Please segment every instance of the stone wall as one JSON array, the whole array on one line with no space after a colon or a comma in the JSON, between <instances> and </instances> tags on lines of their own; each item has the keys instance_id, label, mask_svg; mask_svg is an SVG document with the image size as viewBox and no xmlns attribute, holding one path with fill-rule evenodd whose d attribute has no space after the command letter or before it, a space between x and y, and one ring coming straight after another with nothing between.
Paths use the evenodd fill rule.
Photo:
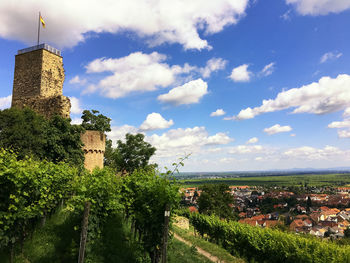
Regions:
<instances>
[{"instance_id":1,"label":"stone wall","mask_svg":"<svg viewBox=\"0 0 350 263\"><path fill-rule=\"evenodd\" d=\"M51 97L35 96L12 100L12 107L22 108L26 107L30 108L44 116L44 117L49 118L55 115L59 115L65 118L70 118L70 112L71 104L69 98L62 96Z\"/></svg>"},{"instance_id":2,"label":"stone wall","mask_svg":"<svg viewBox=\"0 0 350 263\"><path fill-rule=\"evenodd\" d=\"M15 68L13 89L12 102L12 107L16 107L20 108L27 107L31 108L37 112L47 117L57 114L67 118L70 118L70 109L71 105L69 99L62 94L63 84L65 77L62 57L51 52L45 49L36 50L16 55L15 62Z\"/></svg>"},{"instance_id":3,"label":"stone wall","mask_svg":"<svg viewBox=\"0 0 350 263\"><path fill-rule=\"evenodd\" d=\"M81 138L83 145L84 143L83 150L85 154L85 159L84 164L85 168L91 171L96 167L103 168L104 164L104 158L106 137L102 132L98 131L92 131L88 130L83 134L82 133Z\"/></svg>"}]
</instances>

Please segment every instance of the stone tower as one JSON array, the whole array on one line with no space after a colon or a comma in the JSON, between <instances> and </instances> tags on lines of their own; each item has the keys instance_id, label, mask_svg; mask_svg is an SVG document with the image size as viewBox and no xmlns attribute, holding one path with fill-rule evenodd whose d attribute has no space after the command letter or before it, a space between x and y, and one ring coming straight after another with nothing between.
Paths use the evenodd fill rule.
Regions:
<instances>
[{"instance_id":1,"label":"stone tower","mask_svg":"<svg viewBox=\"0 0 350 263\"><path fill-rule=\"evenodd\" d=\"M85 157L84 166L87 169L91 171L96 167L103 168L104 164L104 155L105 151L106 137L103 133L99 131L88 130L83 134L81 135L81 139L84 145L83 148L84 153Z\"/></svg>"},{"instance_id":2,"label":"stone tower","mask_svg":"<svg viewBox=\"0 0 350 263\"><path fill-rule=\"evenodd\" d=\"M63 62L60 51L46 44L42 44L40 45L20 50L19 51L15 58L15 67L13 88L12 101L12 107L17 107L19 108L28 107L48 118L56 114L69 118L70 116L70 108L71 106L69 98L65 97L62 92L65 75L63 66Z\"/></svg>"},{"instance_id":3,"label":"stone tower","mask_svg":"<svg viewBox=\"0 0 350 263\"><path fill-rule=\"evenodd\" d=\"M60 51L46 44L43 44L20 50L15 58L15 68L12 101L11 107L15 107L22 108L27 107L48 118L56 114L60 115L66 118L70 118L70 110L71 106L69 98L63 96L63 84L65 77L63 65L63 60ZM87 131L81 135L81 139L84 145L83 149L85 156L85 160L84 164L85 168L91 171L96 167L103 168L105 147L105 135L98 131Z\"/></svg>"}]
</instances>

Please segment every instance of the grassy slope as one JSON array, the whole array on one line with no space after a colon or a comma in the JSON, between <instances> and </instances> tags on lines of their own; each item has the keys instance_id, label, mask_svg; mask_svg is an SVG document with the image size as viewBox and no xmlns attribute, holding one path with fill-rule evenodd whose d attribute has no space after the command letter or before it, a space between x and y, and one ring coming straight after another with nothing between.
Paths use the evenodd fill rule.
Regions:
<instances>
[{"instance_id":1,"label":"grassy slope","mask_svg":"<svg viewBox=\"0 0 350 263\"><path fill-rule=\"evenodd\" d=\"M182 187L186 187L197 186L206 183L226 183L230 185L250 185L254 186L261 185L269 185L290 186L304 184L306 183L310 186L330 186L339 185L340 181L342 183L350 184L350 174L310 174L306 175L296 175L274 176L245 177L233 178L211 179L196 179L182 180L178 181L182 184Z\"/></svg>"},{"instance_id":2,"label":"grassy slope","mask_svg":"<svg viewBox=\"0 0 350 263\"><path fill-rule=\"evenodd\" d=\"M194 231L192 226L191 225L190 230L186 230L178 228L179 227L174 226L174 232L186 240L208 252L214 256L215 256L227 263L244 263L244 261L235 257L234 257L223 248L204 239L199 236L195 236L193 235Z\"/></svg>"}]
</instances>

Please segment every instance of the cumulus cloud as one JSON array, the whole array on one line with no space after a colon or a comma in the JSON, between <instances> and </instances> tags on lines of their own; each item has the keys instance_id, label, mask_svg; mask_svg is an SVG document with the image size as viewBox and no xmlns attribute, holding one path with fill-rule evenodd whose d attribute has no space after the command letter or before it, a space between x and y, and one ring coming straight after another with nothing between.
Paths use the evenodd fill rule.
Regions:
<instances>
[{"instance_id":1,"label":"cumulus cloud","mask_svg":"<svg viewBox=\"0 0 350 263\"><path fill-rule=\"evenodd\" d=\"M340 155L344 154L348 155L350 153L341 150L336 147L332 146L324 146L326 147L320 149L312 147L306 146L302 146L304 147L293 148L288 150L283 153L286 157L301 159L310 160L327 160L330 158L334 158Z\"/></svg>"},{"instance_id":2,"label":"cumulus cloud","mask_svg":"<svg viewBox=\"0 0 350 263\"><path fill-rule=\"evenodd\" d=\"M71 79L70 79L69 83L71 84L84 85L88 82L87 81L86 79L81 79L77 74L76 76Z\"/></svg>"},{"instance_id":3,"label":"cumulus cloud","mask_svg":"<svg viewBox=\"0 0 350 263\"><path fill-rule=\"evenodd\" d=\"M168 121L163 118L160 113L155 113L153 112L147 116L145 121L141 124L140 129L142 131L148 131L160 129L164 129L168 128L174 124L173 120L171 119Z\"/></svg>"},{"instance_id":4,"label":"cumulus cloud","mask_svg":"<svg viewBox=\"0 0 350 263\"><path fill-rule=\"evenodd\" d=\"M222 109L217 109L216 111L211 113L210 116L212 117L225 115L227 113Z\"/></svg>"},{"instance_id":5,"label":"cumulus cloud","mask_svg":"<svg viewBox=\"0 0 350 263\"><path fill-rule=\"evenodd\" d=\"M328 125L328 128L350 128L350 119L346 119L348 120L341 121L337 121L333 122Z\"/></svg>"},{"instance_id":6,"label":"cumulus cloud","mask_svg":"<svg viewBox=\"0 0 350 263\"><path fill-rule=\"evenodd\" d=\"M175 105L189 104L198 103L202 97L208 93L207 88L207 83L205 82L201 79L196 79L198 80L193 80L184 84L184 85L176 87L170 90L168 93L164 94L158 96L158 100L164 103L167 103Z\"/></svg>"},{"instance_id":7,"label":"cumulus cloud","mask_svg":"<svg viewBox=\"0 0 350 263\"><path fill-rule=\"evenodd\" d=\"M148 42L150 46L159 45L165 43L178 43L186 49L199 49L210 48L208 42L199 36L198 30L204 31L205 35L215 34L223 30L227 26L237 24L241 17L245 16L245 11L248 6L248 0L228 0L206 1L194 0L189 2L180 0L168 1L159 0L151 1L144 0L114 1L103 0L99 1L87 0L63 0L58 4L52 1L36 0L29 0L25 1L15 0L13 1L0 1L0 37L32 43L36 31L37 17L37 10L41 10L46 24L46 29L42 31L42 39L53 43L59 47L72 47L85 40L91 35L102 33L109 33L114 34L128 31L134 33Z\"/></svg>"},{"instance_id":8,"label":"cumulus cloud","mask_svg":"<svg viewBox=\"0 0 350 263\"><path fill-rule=\"evenodd\" d=\"M343 117L349 117L350 115L350 107L349 107L345 109L343 115Z\"/></svg>"},{"instance_id":9,"label":"cumulus cloud","mask_svg":"<svg viewBox=\"0 0 350 263\"><path fill-rule=\"evenodd\" d=\"M213 58L209 60L208 60L205 67L199 69L199 72L202 74L203 78L209 78L212 72L215 72L223 69L226 67L227 61L222 59L223 58Z\"/></svg>"},{"instance_id":10,"label":"cumulus cloud","mask_svg":"<svg viewBox=\"0 0 350 263\"><path fill-rule=\"evenodd\" d=\"M258 138L256 137L252 137L254 138L251 138L245 143L249 144L253 144L258 142Z\"/></svg>"},{"instance_id":11,"label":"cumulus cloud","mask_svg":"<svg viewBox=\"0 0 350 263\"><path fill-rule=\"evenodd\" d=\"M176 152L178 154L187 153L193 153L200 152L203 146L220 145L227 144L233 140L225 133L218 133L211 136L210 137L204 126L183 129L184 128L172 129L160 135L154 134L146 138L151 144L157 148L157 156L160 157L174 156Z\"/></svg>"},{"instance_id":12,"label":"cumulus cloud","mask_svg":"<svg viewBox=\"0 0 350 263\"><path fill-rule=\"evenodd\" d=\"M244 64L232 69L231 76L229 76L233 81L238 82L246 82L250 81L251 77L253 73L249 71L248 70L248 64Z\"/></svg>"},{"instance_id":13,"label":"cumulus cloud","mask_svg":"<svg viewBox=\"0 0 350 263\"><path fill-rule=\"evenodd\" d=\"M350 130L342 130L338 131L338 137L341 138L350 138Z\"/></svg>"},{"instance_id":14,"label":"cumulus cloud","mask_svg":"<svg viewBox=\"0 0 350 263\"><path fill-rule=\"evenodd\" d=\"M293 129L289 126L281 126L278 124L276 124L268 128L265 128L263 131L269 134L270 135L271 135L283 132L288 132L292 130Z\"/></svg>"},{"instance_id":15,"label":"cumulus cloud","mask_svg":"<svg viewBox=\"0 0 350 263\"><path fill-rule=\"evenodd\" d=\"M71 113L74 114L81 114L83 110L81 108L81 104L79 99L75 97L69 97L71 104Z\"/></svg>"},{"instance_id":16,"label":"cumulus cloud","mask_svg":"<svg viewBox=\"0 0 350 263\"><path fill-rule=\"evenodd\" d=\"M76 125L80 125L81 124L83 120L79 117L80 118L73 118L71 121L72 126L73 124Z\"/></svg>"},{"instance_id":17,"label":"cumulus cloud","mask_svg":"<svg viewBox=\"0 0 350 263\"><path fill-rule=\"evenodd\" d=\"M260 145L237 145L239 146L232 147L228 152L231 154L253 154L260 153L264 151L265 151L264 147Z\"/></svg>"},{"instance_id":18,"label":"cumulus cloud","mask_svg":"<svg viewBox=\"0 0 350 263\"><path fill-rule=\"evenodd\" d=\"M138 128L130 125L123 125L121 126L113 126L111 127L111 131L106 133L108 138L112 140L115 147L117 140L125 140L125 134L129 133L132 134L136 134L140 132Z\"/></svg>"},{"instance_id":19,"label":"cumulus cloud","mask_svg":"<svg viewBox=\"0 0 350 263\"><path fill-rule=\"evenodd\" d=\"M320 63L324 63L330 60L334 60L340 58L342 55L342 53L338 52L328 52L324 54L320 59Z\"/></svg>"},{"instance_id":20,"label":"cumulus cloud","mask_svg":"<svg viewBox=\"0 0 350 263\"><path fill-rule=\"evenodd\" d=\"M292 4L301 15L314 15L312 16L321 15L325 15L331 13L338 13L350 8L350 2L347 0L286 0L287 5L288 4Z\"/></svg>"},{"instance_id":21,"label":"cumulus cloud","mask_svg":"<svg viewBox=\"0 0 350 263\"><path fill-rule=\"evenodd\" d=\"M6 97L0 97L0 110L2 110L10 107L11 106L12 96L13 95L10 95Z\"/></svg>"},{"instance_id":22,"label":"cumulus cloud","mask_svg":"<svg viewBox=\"0 0 350 263\"><path fill-rule=\"evenodd\" d=\"M264 67L259 74L261 76L268 76L272 74L274 72L275 68L275 62L272 62L270 63L265 66Z\"/></svg>"},{"instance_id":23,"label":"cumulus cloud","mask_svg":"<svg viewBox=\"0 0 350 263\"><path fill-rule=\"evenodd\" d=\"M259 107L251 108L249 107L240 111L238 115L234 118L240 120L253 118L256 116L265 113L278 111L290 108L294 108L293 113L303 113L326 114L344 109L350 106L350 75L344 74L340 74L336 78L322 77L319 81L298 88L294 88L289 90L280 92L275 99L263 100L262 105Z\"/></svg>"},{"instance_id":24,"label":"cumulus cloud","mask_svg":"<svg viewBox=\"0 0 350 263\"><path fill-rule=\"evenodd\" d=\"M150 54L145 54L141 52L135 52L125 57L119 58L99 58L89 63L86 67L87 73L92 73L111 72L112 74L100 80L98 84L88 88L86 92L94 92L99 89L103 95L110 98L120 98L134 92L140 92L153 91L160 87L166 87L172 84L175 80L176 74L180 74L182 69L180 66L175 66L171 67L167 64L162 62L166 59L165 55L154 52Z\"/></svg>"}]
</instances>

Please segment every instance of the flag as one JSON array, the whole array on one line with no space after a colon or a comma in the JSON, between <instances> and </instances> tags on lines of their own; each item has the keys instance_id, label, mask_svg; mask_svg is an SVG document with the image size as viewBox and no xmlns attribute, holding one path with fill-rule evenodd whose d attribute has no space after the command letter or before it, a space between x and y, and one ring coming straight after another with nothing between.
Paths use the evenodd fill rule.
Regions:
<instances>
[{"instance_id":1,"label":"flag","mask_svg":"<svg viewBox=\"0 0 350 263\"><path fill-rule=\"evenodd\" d=\"M40 16L40 20L42 24L43 28L45 28L45 23L41 15Z\"/></svg>"}]
</instances>

